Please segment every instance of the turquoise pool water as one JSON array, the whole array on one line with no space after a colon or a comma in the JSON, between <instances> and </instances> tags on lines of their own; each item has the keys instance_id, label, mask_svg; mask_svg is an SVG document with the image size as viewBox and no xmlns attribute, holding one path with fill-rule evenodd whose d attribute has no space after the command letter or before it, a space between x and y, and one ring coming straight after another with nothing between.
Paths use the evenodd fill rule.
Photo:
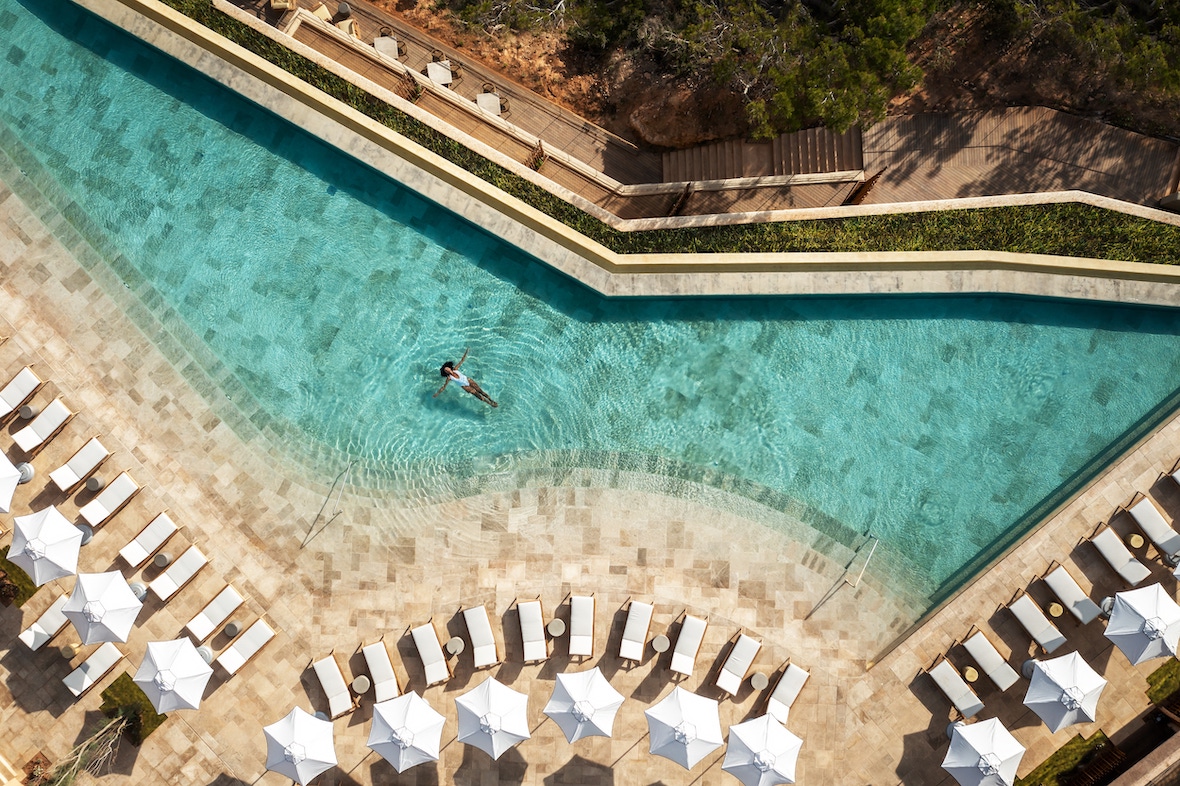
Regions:
<instances>
[{"instance_id":1,"label":"turquoise pool water","mask_svg":"<svg viewBox=\"0 0 1180 786\"><path fill-rule=\"evenodd\" d=\"M1045 500L1094 471L1093 460L1168 408L1180 384L1180 315L1173 311L1006 298L603 300L525 255L60 0L0 0L0 148L53 181L53 198L155 312L175 314L209 350L232 395L246 394L309 458L359 461L372 478L386 472L428 486L529 466L605 466L688 477L786 508L846 543L867 531L887 544L897 578L933 596L983 551L1028 524ZM452 388L436 400L439 364L471 346L465 367L501 404L495 411Z\"/></svg>"}]
</instances>

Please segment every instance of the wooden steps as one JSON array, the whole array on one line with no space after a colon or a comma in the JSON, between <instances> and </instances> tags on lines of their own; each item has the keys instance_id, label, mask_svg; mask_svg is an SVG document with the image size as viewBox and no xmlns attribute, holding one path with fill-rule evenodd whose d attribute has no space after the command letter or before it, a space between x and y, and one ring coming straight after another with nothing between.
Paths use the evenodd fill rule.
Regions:
<instances>
[{"instance_id":1,"label":"wooden steps","mask_svg":"<svg viewBox=\"0 0 1180 786\"><path fill-rule=\"evenodd\" d=\"M773 176L782 176L863 170L861 133L858 127L840 135L822 127L789 134L783 134L769 142L730 140L668 152L663 155L663 182L678 182Z\"/></svg>"}]
</instances>

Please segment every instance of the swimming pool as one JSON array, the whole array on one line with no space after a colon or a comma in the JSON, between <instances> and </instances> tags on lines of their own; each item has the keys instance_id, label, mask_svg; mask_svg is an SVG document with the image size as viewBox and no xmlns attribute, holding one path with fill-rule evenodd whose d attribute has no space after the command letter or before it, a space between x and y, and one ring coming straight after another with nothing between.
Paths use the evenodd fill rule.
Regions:
<instances>
[{"instance_id":1,"label":"swimming pool","mask_svg":"<svg viewBox=\"0 0 1180 786\"><path fill-rule=\"evenodd\" d=\"M440 494L467 493L538 468L602 467L709 484L786 511L846 544L869 532L888 548L890 579L933 597L980 554L1036 519L1036 512L1094 471L1095 461L1172 407L1180 382L1180 315L1173 311L1013 298L951 298L606 300L63 1L0 0L0 45L7 79L0 89L0 150L21 164L151 311L166 323L257 425L309 462L338 468L355 459L365 483L410 486ZM434 400L440 361L457 358L470 345L467 370L501 403L494 411L453 389Z\"/></svg>"}]
</instances>

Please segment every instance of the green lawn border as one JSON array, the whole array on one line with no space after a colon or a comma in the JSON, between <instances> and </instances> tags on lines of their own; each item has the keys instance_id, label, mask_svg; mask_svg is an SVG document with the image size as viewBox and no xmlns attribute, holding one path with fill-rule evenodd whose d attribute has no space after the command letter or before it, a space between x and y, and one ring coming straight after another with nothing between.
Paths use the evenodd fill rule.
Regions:
<instances>
[{"instance_id":1,"label":"green lawn border","mask_svg":"<svg viewBox=\"0 0 1180 786\"><path fill-rule=\"evenodd\" d=\"M9 580L18 587L19 592L13 603L19 608L36 593L39 588L23 569L6 559L11 546L4 546L0 551L0 570L6 571Z\"/></svg>"},{"instance_id":2,"label":"green lawn border","mask_svg":"<svg viewBox=\"0 0 1180 786\"><path fill-rule=\"evenodd\" d=\"M126 717L128 721L125 733L132 744L139 747L145 739L167 719L167 715L157 713L147 696L139 687L127 671L117 678L100 694L103 700L99 710L109 717Z\"/></svg>"},{"instance_id":3,"label":"green lawn border","mask_svg":"<svg viewBox=\"0 0 1180 786\"><path fill-rule=\"evenodd\" d=\"M1107 736L1099 729L1087 740L1079 734L1060 748L1025 777L1016 779L1015 786L1059 786L1062 782L1061 777L1070 773L1089 755L1108 741Z\"/></svg>"},{"instance_id":4,"label":"green lawn border","mask_svg":"<svg viewBox=\"0 0 1180 786\"><path fill-rule=\"evenodd\" d=\"M214 8L210 0L162 0L166 5L376 121L616 253L854 252L987 250L1166 264L1180 264L1180 227L1086 205L1054 204L907 213L846 218L621 232L404 113L290 49Z\"/></svg>"}]
</instances>

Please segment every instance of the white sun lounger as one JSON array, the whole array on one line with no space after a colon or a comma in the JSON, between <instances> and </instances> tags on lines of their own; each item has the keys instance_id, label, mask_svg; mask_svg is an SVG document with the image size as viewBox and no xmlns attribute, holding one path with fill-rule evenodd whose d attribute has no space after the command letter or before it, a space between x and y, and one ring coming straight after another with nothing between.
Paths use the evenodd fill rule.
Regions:
<instances>
[{"instance_id":1,"label":"white sun lounger","mask_svg":"<svg viewBox=\"0 0 1180 786\"><path fill-rule=\"evenodd\" d=\"M1135 587L1150 576L1150 570L1131 553L1115 532L1104 524L1089 540L1095 546L1103 557L1128 585Z\"/></svg>"},{"instance_id":2,"label":"white sun lounger","mask_svg":"<svg viewBox=\"0 0 1180 786\"><path fill-rule=\"evenodd\" d=\"M619 659L641 662L646 644L654 609L652 604L631 600L619 650Z\"/></svg>"},{"instance_id":3,"label":"white sun lounger","mask_svg":"<svg viewBox=\"0 0 1180 786\"><path fill-rule=\"evenodd\" d=\"M739 636L717 676L716 685L722 690L731 695L735 695L738 691L761 646L761 642L743 633Z\"/></svg>"},{"instance_id":4,"label":"white sun lounger","mask_svg":"<svg viewBox=\"0 0 1180 786\"><path fill-rule=\"evenodd\" d=\"M1045 582L1059 599L1064 607L1081 623L1086 624L1094 620L1101 614L1101 607L1087 596L1075 579L1063 565L1058 565L1054 568L1051 564L1050 570L1044 577Z\"/></svg>"},{"instance_id":5,"label":"white sun lounger","mask_svg":"<svg viewBox=\"0 0 1180 786\"><path fill-rule=\"evenodd\" d=\"M928 673L965 720L971 718L984 708L983 703L968 684L950 662L946 660L944 656L940 656Z\"/></svg>"},{"instance_id":6,"label":"white sun lounger","mask_svg":"<svg viewBox=\"0 0 1180 786\"><path fill-rule=\"evenodd\" d=\"M189 547L168 569L149 584L149 588L161 601L166 601L186 586L209 561L196 545Z\"/></svg>"},{"instance_id":7,"label":"white sun lounger","mask_svg":"<svg viewBox=\"0 0 1180 786\"><path fill-rule=\"evenodd\" d=\"M445 656L436 630L432 622L427 623L412 629L411 634L423 663L427 687L446 681L451 677L450 667Z\"/></svg>"},{"instance_id":8,"label":"white sun lounger","mask_svg":"<svg viewBox=\"0 0 1180 786\"><path fill-rule=\"evenodd\" d=\"M313 669L329 702L329 718L334 719L354 710L356 707L344 676L333 650L329 655L313 663Z\"/></svg>"},{"instance_id":9,"label":"white sun lounger","mask_svg":"<svg viewBox=\"0 0 1180 786\"><path fill-rule=\"evenodd\" d=\"M49 477L62 492L68 493L78 486L100 466L111 454L96 437L86 442L65 464L49 473Z\"/></svg>"},{"instance_id":10,"label":"white sun lounger","mask_svg":"<svg viewBox=\"0 0 1180 786\"><path fill-rule=\"evenodd\" d=\"M787 723L790 709L810 676L808 671L789 663L768 699L767 708L767 713L776 720L784 725Z\"/></svg>"},{"instance_id":11,"label":"white sun lounger","mask_svg":"<svg viewBox=\"0 0 1180 786\"><path fill-rule=\"evenodd\" d=\"M1137 524L1167 560L1174 563L1180 551L1180 535L1165 519L1162 513L1152 500L1141 493L1137 493L1127 510Z\"/></svg>"},{"instance_id":12,"label":"white sun lounger","mask_svg":"<svg viewBox=\"0 0 1180 786\"><path fill-rule=\"evenodd\" d=\"M694 664L707 628L707 620L686 614L671 658L671 670L686 676L691 676Z\"/></svg>"},{"instance_id":13,"label":"white sun lounger","mask_svg":"<svg viewBox=\"0 0 1180 786\"><path fill-rule=\"evenodd\" d=\"M523 645L523 660L527 663L545 661L549 656L545 633L543 609L540 600L518 602L517 607L520 623Z\"/></svg>"},{"instance_id":14,"label":"white sun lounger","mask_svg":"<svg viewBox=\"0 0 1180 786\"><path fill-rule=\"evenodd\" d=\"M274 636L274 632L264 620L260 618L245 631L236 638L217 658L215 662L231 676L235 674L251 661Z\"/></svg>"},{"instance_id":15,"label":"white sun lounger","mask_svg":"<svg viewBox=\"0 0 1180 786\"><path fill-rule=\"evenodd\" d=\"M43 384L29 366L24 366L0 391L0 420L5 419L29 401Z\"/></svg>"},{"instance_id":16,"label":"white sun lounger","mask_svg":"<svg viewBox=\"0 0 1180 786\"><path fill-rule=\"evenodd\" d=\"M98 528L125 507L141 488L127 472L123 472L108 485L92 500L80 509L79 513L92 527Z\"/></svg>"},{"instance_id":17,"label":"white sun lounger","mask_svg":"<svg viewBox=\"0 0 1180 786\"><path fill-rule=\"evenodd\" d=\"M60 596L27 628L19 634L19 639L33 651L38 650L52 639L64 628L68 621L62 610L69 597L68 593Z\"/></svg>"},{"instance_id":18,"label":"white sun lounger","mask_svg":"<svg viewBox=\"0 0 1180 786\"><path fill-rule=\"evenodd\" d=\"M201 610L185 625L186 631L199 643L206 639L235 611L242 605L243 599L232 586L228 585Z\"/></svg>"},{"instance_id":19,"label":"white sun lounger","mask_svg":"<svg viewBox=\"0 0 1180 786\"><path fill-rule=\"evenodd\" d=\"M124 656L112 642L106 642L94 652L81 664L61 681L75 697L80 697L111 671L114 667Z\"/></svg>"},{"instance_id":20,"label":"white sun lounger","mask_svg":"<svg viewBox=\"0 0 1180 786\"><path fill-rule=\"evenodd\" d=\"M375 693L375 702L381 702L396 698L402 693L396 677L387 648L383 638L362 648L362 652L371 677Z\"/></svg>"},{"instance_id":21,"label":"white sun lounger","mask_svg":"<svg viewBox=\"0 0 1180 786\"><path fill-rule=\"evenodd\" d=\"M166 512L161 512L128 543L119 552L120 557L131 567L137 568L153 556L178 529Z\"/></svg>"},{"instance_id":22,"label":"white sun lounger","mask_svg":"<svg viewBox=\"0 0 1180 786\"><path fill-rule=\"evenodd\" d=\"M1049 619L1033 599L1022 590L1008 607L1030 635L1047 653L1051 653L1067 642L1060 631Z\"/></svg>"},{"instance_id":23,"label":"white sun lounger","mask_svg":"<svg viewBox=\"0 0 1180 786\"><path fill-rule=\"evenodd\" d=\"M56 398L33 419L31 423L15 433L12 440L27 454L31 455L35 453L51 440L74 417L74 413L65 405L60 398Z\"/></svg>"},{"instance_id":24,"label":"white sun lounger","mask_svg":"<svg viewBox=\"0 0 1180 786\"><path fill-rule=\"evenodd\" d=\"M478 669L491 666L500 662L497 646L486 609L482 604L462 610L463 615L471 641L474 667Z\"/></svg>"},{"instance_id":25,"label":"white sun lounger","mask_svg":"<svg viewBox=\"0 0 1180 786\"><path fill-rule=\"evenodd\" d=\"M570 620L568 645L570 656L577 656L592 657L594 652L595 596L570 596Z\"/></svg>"},{"instance_id":26,"label":"white sun lounger","mask_svg":"<svg viewBox=\"0 0 1180 786\"><path fill-rule=\"evenodd\" d=\"M969 633L967 639L963 642L963 646L984 672L1001 691L1006 690L1018 680L1018 674L1002 656L991 641L982 630L974 629L975 633Z\"/></svg>"}]
</instances>

